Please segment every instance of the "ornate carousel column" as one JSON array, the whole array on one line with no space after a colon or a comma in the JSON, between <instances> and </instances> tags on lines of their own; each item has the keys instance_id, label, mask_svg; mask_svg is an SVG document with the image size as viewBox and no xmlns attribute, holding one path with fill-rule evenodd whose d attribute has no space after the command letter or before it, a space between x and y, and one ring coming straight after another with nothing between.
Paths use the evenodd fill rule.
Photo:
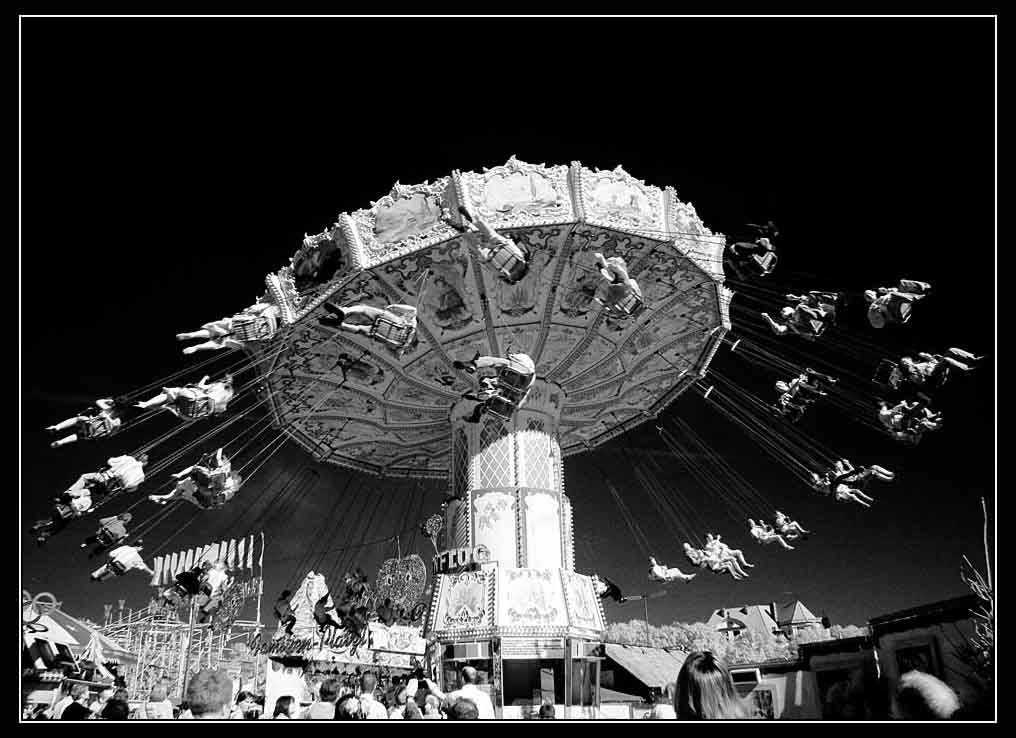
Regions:
<instances>
[{"instance_id":1,"label":"ornate carousel column","mask_svg":"<svg viewBox=\"0 0 1016 738\"><path fill-rule=\"evenodd\" d=\"M453 548L485 548L491 561L503 568L563 569L570 571L574 568L571 504L564 492L562 458L557 434L564 393L557 384L537 380L524 405L507 424L487 413L478 423L467 423L461 417L473 407L467 400L452 409L451 501L446 512L446 543Z\"/></svg>"}]
</instances>

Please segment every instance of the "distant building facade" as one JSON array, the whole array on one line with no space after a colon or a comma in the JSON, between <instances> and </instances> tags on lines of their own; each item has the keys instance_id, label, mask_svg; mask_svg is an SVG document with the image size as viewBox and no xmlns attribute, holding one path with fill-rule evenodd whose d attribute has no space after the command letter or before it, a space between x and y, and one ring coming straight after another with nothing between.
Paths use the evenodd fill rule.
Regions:
<instances>
[{"instance_id":1,"label":"distant building facade","mask_svg":"<svg viewBox=\"0 0 1016 738\"><path fill-rule=\"evenodd\" d=\"M732 640L745 631L787 636L791 637L805 630L823 627L822 619L817 617L798 599L781 605L774 602L764 605L747 605L718 609L711 614L706 624L727 635L728 640Z\"/></svg>"}]
</instances>

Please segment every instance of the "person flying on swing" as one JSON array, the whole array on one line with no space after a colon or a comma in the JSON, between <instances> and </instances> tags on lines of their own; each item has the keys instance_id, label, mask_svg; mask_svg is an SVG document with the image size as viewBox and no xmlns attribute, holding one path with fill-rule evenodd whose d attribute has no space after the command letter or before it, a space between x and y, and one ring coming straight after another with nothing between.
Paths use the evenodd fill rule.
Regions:
<instances>
[{"instance_id":1,"label":"person flying on swing","mask_svg":"<svg viewBox=\"0 0 1016 738\"><path fill-rule=\"evenodd\" d=\"M232 470L230 459L223 454L223 449L219 448L214 454L206 455L196 464L172 475L177 481L174 490L165 495L151 495L148 499L159 504L165 504L174 499L183 499L202 509L213 509L221 507L233 498L243 482L242 475Z\"/></svg>"},{"instance_id":2,"label":"person flying on swing","mask_svg":"<svg viewBox=\"0 0 1016 738\"><path fill-rule=\"evenodd\" d=\"M890 408L885 401L880 401L877 418L891 435L898 440L909 440L916 442L925 431L941 429L942 425L942 414L931 410L926 403L918 402L908 402L904 400Z\"/></svg>"},{"instance_id":3,"label":"person flying on swing","mask_svg":"<svg viewBox=\"0 0 1016 738\"><path fill-rule=\"evenodd\" d=\"M102 581L109 578L122 576L134 569L145 571L150 575L154 575L154 571L146 565L140 553L143 549L140 538L131 545L124 545L114 549L109 554L109 561L90 575L91 581Z\"/></svg>"},{"instance_id":4,"label":"person flying on swing","mask_svg":"<svg viewBox=\"0 0 1016 738\"><path fill-rule=\"evenodd\" d=\"M95 407L89 408L83 413L46 428L54 433L74 428L75 432L51 443L51 447L56 448L81 440L91 440L112 436L121 430L125 416L124 408L119 402L109 398L96 400Z\"/></svg>"},{"instance_id":5,"label":"person flying on swing","mask_svg":"<svg viewBox=\"0 0 1016 738\"><path fill-rule=\"evenodd\" d=\"M761 312L762 316L776 335L783 336L790 334L798 335L807 340L815 340L823 334L826 328L826 314L820 310L803 304L799 304L794 307L782 307L780 312L783 323L773 320L767 312Z\"/></svg>"},{"instance_id":6,"label":"person flying on swing","mask_svg":"<svg viewBox=\"0 0 1016 738\"><path fill-rule=\"evenodd\" d=\"M240 349L250 342L262 342L271 340L277 333L281 319L280 307L270 303L258 302L235 315L205 324L199 331L176 334L177 341L200 339L207 339L204 343L183 348L183 354L191 354L202 350Z\"/></svg>"},{"instance_id":7,"label":"person flying on swing","mask_svg":"<svg viewBox=\"0 0 1016 738\"><path fill-rule=\"evenodd\" d=\"M444 216L445 222L460 232L474 235L473 242L483 262L498 271L500 279L509 284L515 284L523 279L528 272L530 263L530 253L513 240L502 235L494 229L479 215L471 214L465 206L459 206L458 211L469 224L464 226L454 222L450 216Z\"/></svg>"},{"instance_id":8,"label":"person flying on swing","mask_svg":"<svg viewBox=\"0 0 1016 738\"><path fill-rule=\"evenodd\" d=\"M863 492L867 487L869 482L872 477L888 482L895 478L894 473L878 465L864 466L856 468L846 459L837 460L832 469L826 470L822 475L812 472L812 487L823 494L833 494L838 501L852 501L869 508L874 499Z\"/></svg>"},{"instance_id":9,"label":"person flying on swing","mask_svg":"<svg viewBox=\"0 0 1016 738\"><path fill-rule=\"evenodd\" d=\"M686 557L693 565L703 569L708 569L714 572L720 573L727 572L736 580L740 580L749 576L739 565L735 559L722 559L701 549L696 549L685 541L683 548Z\"/></svg>"},{"instance_id":10,"label":"person flying on swing","mask_svg":"<svg viewBox=\"0 0 1016 738\"><path fill-rule=\"evenodd\" d=\"M764 522L760 523L756 523L753 519L749 518L749 533L760 544L778 543L782 547L787 550L794 550L793 546L789 545L782 535L776 532L774 528Z\"/></svg>"},{"instance_id":11,"label":"person flying on swing","mask_svg":"<svg viewBox=\"0 0 1016 738\"><path fill-rule=\"evenodd\" d=\"M795 540L800 537L807 535L809 533L798 523L782 512L776 510L775 515L775 523L776 527L783 536L789 540Z\"/></svg>"},{"instance_id":12,"label":"person flying on swing","mask_svg":"<svg viewBox=\"0 0 1016 738\"><path fill-rule=\"evenodd\" d=\"M498 375L479 378L479 391L466 393L465 397L478 403L471 414L463 419L467 422L477 423L484 413L496 408L506 410L511 413L523 405L536 379L536 371L534 362L528 354L508 352L507 357L481 356L478 351L475 356L467 362L457 360L452 363L454 367L472 374L481 369L498 369Z\"/></svg>"},{"instance_id":13,"label":"person flying on swing","mask_svg":"<svg viewBox=\"0 0 1016 738\"><path fill-rule=\"evenodd\" d=\"M916 359L908 356L902 357L898 364L898 370L896 382L890 384L897 390L904 381L908 382L917 389L936 389L942 387L948 379L950 368L969 373L975 369L970 365L984 358L957 348L949 348L945 355L919 352Z\"/></svg>"},{"instance_id":14,"label":"person flying on swing","mask_svg":"<svg viewBox=\"0 0 1016 738\"><path fill-rule=\"evenodd\" d=\"M769 237L759 237L753 242L740 241L727 246L726 263L737 278L743 281L753 278L758 278L770 275L775 268L778 260L774 247Z\"/></svg>"},{"instance_id":15,"label":"person flying on swing","mask_svg":"<svg viewBox=\"0 0 1016 738\"><path fill-rule=\"evenodd\" d=\"M192 421L223 413L234 396L233 380L232 375L227 374L222 379L211 383L209 376L205 376L196 384L189 384L183 387L163 388L161 393L146 401L139 402L136 406L142 409L157 408L166 410L184 421Z\"/></svg>"},{"instance_id":16,"label":"person flying on swing","mask_svg":"<svg viewBox=\"0 0 1016 738\"><path fill-rule=\"evenodd\" d=\"M874 328L879 329L888 324L905 324L910 320L914 305L919 301L926 298L932 289L929 283L912 280L901 279L897 287L880 287L874 290L865 290L864 299L868 306L867 314L869 322Z\"/></svg>"},{"instance_id":17,"label":"person flying on swing","mask_svg":"<svg viewBox=\"0 0 1016 738\"><path fill-rule=\"evenodd\" d=\"M654 557L650 556L649 580L669 583L677 581L684 582L688 582L695 578L698 574L686 574L676 567L667 567L658 563Z\"/></svg>"},{"instance_id":18,"label":"person flying on swing","mask_svg":"<svg viewBox=\"0 0 1016 738\"><path fill-rule=\"evenodd\" d=\"M707 553L712 554L722 560L733 560L745 567L752 568L755 566L746 562L743 552L739 549L732 549L721 541L721 536L707 533L704 549Z\"/></svg>"},{"instance_id":19,"label":"person flying on swing","mask_svg":"<svg viewBox=\"0 0 1016 738\"><path fill-rule=\"evenodd\" d=\"M70 495L66 492L56 499L50 518L38 520L30 529L30 534L34 536L39 546L44 545L48 538L66 528L70 521L84 516L92 511L94 502L88 487L75 491L75 495Z\"/></svg>"},{"instance_id":20,"label":"person flying on swing","mask_svg":"<svg viewBox=\"0 0 1016 738\"><path fill-rule=\"evenodd\" d=\"M126 540L129 536L126 526L132 519L131 513L125 512L114 516L99 519L99 528L95 534L86 538L80 545L81 548L86 548L91 545L98 544L88 555L89 559L106 552Z\"/></svg>"},{"instance_id":21,"label":"person flying on swing","mask_svg":"<svg viewBox=\"0 0 1016 738\"><path fill-rule=\"evenodd\" d=\"M65 493L69 498L79 496L87 490L88 494L102 497L114 494L134 492L145 480L145 473L144 469L148 462L148 455L140 452L137 457L127 455L109 458L103 471L82 474L78 479Z\"/></svg>"},{"instance_id":22,"label":"person flying on swing","mask_svg":"<svg viewBox=\"0 0 1016 738\"><path fill-rule=\"evenodd\" d=\"M400 304L391 304L382 309L366 304L339 307L331 303L325 302L324 307L329 314L318 319L324 325L341 329L348 332L361 334L386 344L398 353L406 350L416 341L418 308L410 305ZM347 318L357 316L370 320L369 324L347 322Z\"/></svg>"},{"instance_id":23,"label":"person flying on swing","mask_svg":"<svg viewBox=\"0 0 1016 738\"><path fill-rule=\"evenodd\" d=\"M598 284L592 300L600 305L613 317L631 317L639 312L644 303L642 293L637 281L630 277L625 259L615 256L607 258L597 252L594 256L602 278Z\"/></svg>"}]
</instances>

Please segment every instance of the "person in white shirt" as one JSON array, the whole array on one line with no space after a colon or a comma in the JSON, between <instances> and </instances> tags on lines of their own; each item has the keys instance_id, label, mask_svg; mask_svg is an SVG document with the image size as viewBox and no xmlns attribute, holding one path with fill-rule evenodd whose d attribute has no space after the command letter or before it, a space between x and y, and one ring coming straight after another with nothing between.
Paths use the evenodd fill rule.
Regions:
<instances>
[{"instance_id":1,"label":"person in white shirt","mask_svg":"<svg viewBox=\"0 0 1016 738\"><path fill-rule=\"evenodd\" d=\"M471 700L476 704L478 712L478 720L495 720L496 716L492 702L487 692L478 686L479 674L473 666L464 666L461 671L461 679L462 687L448 695L449 700L453 701L461 697Z\"/></svg>"},{"instance_id":2,"label":"person in white shirt","mask_svg":"<svg viewBox=\"0 0 1016 738\"><path fill-rule=\"evenodd\" d=\"M388 713L384 706L375 699L374 692L377 686L377 680L374 674L370 673L366 673L361 676L360 684L361 692L359 698L364 719L371 720L386 720L389 718Z\"/></svg>"},{"instance_id":3,"label":"person in white shirt","mask_svg":"<svg viewBox=\"0 0 1016 738\"><path fill-rule=\"evenodd\" d=\"M69 692L70 685L64 684L61 688L61 697L52 706L50 710L50 718L54 720L58 720L62 718L63 711L74 701Z\"/></svg>"},{"instance_id":4,"label":"person in white shirt","mask_svg":"<svg viewBox=\"0 0 1016 738\"><path fill-rule=\"evenodd\" d=\"M146 565L140 553L143 547L139 544L143 542L139 539L134 546L125 545L112 550L109 555L109 562L91 574L91 581L101 581L113 576L121 576L133 569L138 569L146 572L150 575L154 575L154 571Z\"/></svg>"},{"instance_id":5,"label":"person in white shirt","mask_svg":"<svg viewBox=\"0 0 1016 738\"><path fill-rule=\"evenodd\" d=\"M148 454L141 453L136 458L129 455L108 458L106 467L102 471L82 474L74 484L63 493L70 498L95 494L100 496L123 492L134 492L145 480L144 466L148 463Z\"/></svg>"}]
</instances>

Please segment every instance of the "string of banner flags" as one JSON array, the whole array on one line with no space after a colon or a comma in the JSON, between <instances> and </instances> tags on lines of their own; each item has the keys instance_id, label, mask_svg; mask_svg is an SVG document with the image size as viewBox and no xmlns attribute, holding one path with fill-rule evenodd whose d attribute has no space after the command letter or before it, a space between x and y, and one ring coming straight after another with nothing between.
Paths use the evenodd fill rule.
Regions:
<instances>
[{"instance_id":1,"label":"string of banner flags","mask_svg":"<svg viewBox=\"0 0 1016 738\"><path fill-rule=\"evenodd\" d=\"M154 558L153 563L154 573L149 585L156 587L172 585L177 575L201 566L205 562L222 561L229 570L241 569L254 573L256 540L260 535L260 549L256 563L259 571L263 568L264 542L264 534L260 533L211 544Z\"/></svg>"}]
</instances>

